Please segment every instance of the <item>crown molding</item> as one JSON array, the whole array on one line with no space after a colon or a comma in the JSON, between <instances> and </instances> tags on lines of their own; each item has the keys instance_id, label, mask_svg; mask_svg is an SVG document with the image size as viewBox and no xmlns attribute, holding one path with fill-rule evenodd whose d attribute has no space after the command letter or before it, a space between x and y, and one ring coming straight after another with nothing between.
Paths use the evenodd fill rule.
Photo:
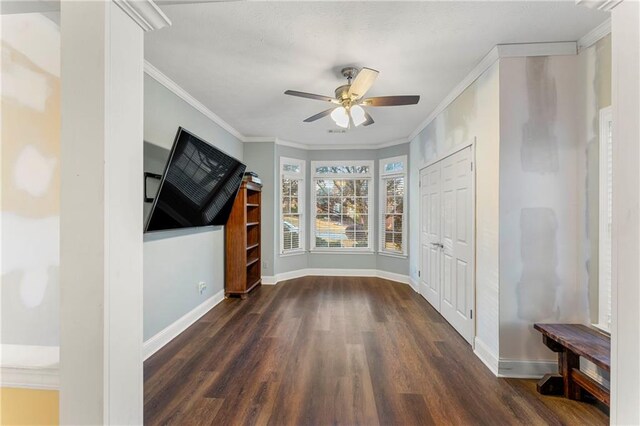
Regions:
<instances>
[{"instance_id":1,"label":"crown molding","mask_svg":"<svg viewBox=\"0 0 640 426\"><path fill-rule=\"evenodd\" d=\"M372 145L354 144L308 144L286 140L271 136L245 136L201 103L175 82L146 60L144 66L144 72L164 86L204 115L244 143L271 143L306 150L349 150L356 149L375 150L411 142L425 128L457 98L467 88L496 62L502 58L540 56L571 55L577 54L577 42L551 42L545 43L507 44L494 46L453 90L442 101L414 131L407 137Z\"/></svg>"},{"instance_id":2,"label":"crown molding","mask_svg":"<svg viewBox=\"0 0 640 426\"><path fill-rule=\"evenodd\" d=\"M175 94L190 105L212 121L243 142L245 138L242 134L196 99L180 86L150 63L145 60L144 67L144 72L166 88Z\"/></svg>"},{"instance_id":3,"label":"crown molding","mask_svg":"<svg viewBox=\"0 0 640 426\"><path fill-rule=\"evenodd\" d=\"M467 88L499 59L499 55L498 46L494 46L467 75L462 81L455 86L452 90L440 103L414 131L410 134L408 139L412 140L421 132L461 94Z\"/></svg>"},{"instance_id":4,"label":"crown molding","mask_svg":"<svg viewBox=\"0 0 640 426\"><path fill-rule=\"evenodd\" d=\"M584 6L591 9L595 9L607 12L611 11L614 8L623 1L621 0L576 0L576 5Z\"/></svg>"},{"instance_id":5,"label":"crown molding","mask_svg":"<svg viewBox=\"0 0 640 426\"><path fill-rule=\"evenodd\" d=\"M579 39L577 43L578 52L579 52L593 45L606 36L611 33L611 19L609 18L601 24Z\"/></svg>"},{"instance_id":6,"label":"crown molding","mask_svg":"<svg viewBox=\"0 0 640 426\"><path fill-rule=\"evenodd\" d=\"M163 28L171 25L171 22L161 9L151 0L113 0L116 5L117 5L128 15L146 32Z\"/></svg>"},{"instance_id":7,"label":"crown molding","mask_svg":"<svg viewBox=\"0 0 640 426\"><path fill-rule=\"evenodd\" d=\"M407 138L409 142L416 137L441 113L459 96L485 72L495 63L502 58L540 56L571 55L577 54L577 46L576 42L551 42L543 43L503 44L494 46L466 76L452 90L415 130Z\"/></svg>"}]
</instances>

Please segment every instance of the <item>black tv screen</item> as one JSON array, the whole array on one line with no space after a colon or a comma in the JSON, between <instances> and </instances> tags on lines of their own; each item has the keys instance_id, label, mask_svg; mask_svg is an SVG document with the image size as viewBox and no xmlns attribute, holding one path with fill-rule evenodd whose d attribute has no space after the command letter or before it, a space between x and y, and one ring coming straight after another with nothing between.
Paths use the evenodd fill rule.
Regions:
<instances>
[{"instance_id":1,"label":"black tv screen","mask_svg":"<svg viewBox=\"0 0 640 426\"><path fill-rule=\"evenodd\" d=\"M160 182L159 190L154 200L145 228L145 232L215 225L224 225L227 221L243 177L246 166L238 160L228 155L180 127L176 135L170 155Z\"/></svg>"}]
</instances>

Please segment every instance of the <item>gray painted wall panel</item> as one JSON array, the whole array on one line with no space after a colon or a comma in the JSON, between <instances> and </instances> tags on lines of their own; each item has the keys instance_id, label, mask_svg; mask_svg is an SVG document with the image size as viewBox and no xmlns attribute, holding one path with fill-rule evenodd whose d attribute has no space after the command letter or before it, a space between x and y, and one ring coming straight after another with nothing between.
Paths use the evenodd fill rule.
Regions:
<instances>
[{"instance_id":1,"label":"gray painted wall panel","mask_svg":"<svg viewBox=\"0 0 640 426\"><path fill-rule=\"evenodd\" d=\"M143 298L144 320L144 339L147 340L224 288L224 230L221 226L144 234L144 294ZM243 147L241 142L146 74L144 80L144 130L145 150L144 166L146 171L162 173L178 127L183 127L231 155L239 159L243 158ZM200 281L207 283L207 288L201 295L197 289ZM145 202L145 220L151 207Z\"/></svg>"}]
</instances>

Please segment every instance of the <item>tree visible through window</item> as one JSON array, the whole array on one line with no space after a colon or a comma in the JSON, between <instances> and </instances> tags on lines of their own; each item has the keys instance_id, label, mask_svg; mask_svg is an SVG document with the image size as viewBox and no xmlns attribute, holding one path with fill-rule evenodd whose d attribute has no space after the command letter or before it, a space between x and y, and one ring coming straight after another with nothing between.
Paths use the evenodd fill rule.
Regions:
<instances>
[{"instance_id":1,"label":"tree visible through window","mask_svg":"<svg viewBox=\"0 0 640 426\"><path fill-rule=\"evenodd\" d=\"M315 216L313 220L314 238L314 248L326 250L339 249L372 250L370 220L372 188L372 172L373 168L371 162L354 162L354 164L326 164L314 165L314 188Z\"/></svg>"},{"instance_id":2,"label":"tree visible through window","mask_svg":"<svg viewBox=\"0 0 640 426\"><path fill-rule=\"evenodd\" d=\"M304 207L304 161L301 160L289 159L281 157L281 253L285 253L295 251L304 251L304 219L303 215Z\"/></svg>"},{"instance_id":3,"label":"tree visible through window","mask_svg":"<svg viewBox=\"0 0 640 426\"><path fill-rule=\"evenodd\" d=\"M381 222L380 237L380 251L385 252L402 255L406 253L406 231L405 227L406 187L406 156L380 160L381 206L380 218Z\"/></svg>"}]
</instances>

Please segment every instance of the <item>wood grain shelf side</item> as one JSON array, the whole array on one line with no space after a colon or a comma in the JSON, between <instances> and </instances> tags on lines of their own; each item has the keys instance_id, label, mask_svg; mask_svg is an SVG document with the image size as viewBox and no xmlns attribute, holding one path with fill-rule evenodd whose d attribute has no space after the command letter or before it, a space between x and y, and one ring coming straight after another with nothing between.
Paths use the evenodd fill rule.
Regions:
<instances>
[{"instance_id":1,"label":"wood grain shelf side","mask_svg":"<svg viewBox=\"0 0 640 426\"><path fill-rule=\"evenodd\" d=\"M261 247L260 243L261 235L260 219L261 215L261 186L253 182L243 182L233 205L230 217L225 227L225 296L239 296L244 299L253 288L261 284Z\"/></svg>"}]
</instances>

